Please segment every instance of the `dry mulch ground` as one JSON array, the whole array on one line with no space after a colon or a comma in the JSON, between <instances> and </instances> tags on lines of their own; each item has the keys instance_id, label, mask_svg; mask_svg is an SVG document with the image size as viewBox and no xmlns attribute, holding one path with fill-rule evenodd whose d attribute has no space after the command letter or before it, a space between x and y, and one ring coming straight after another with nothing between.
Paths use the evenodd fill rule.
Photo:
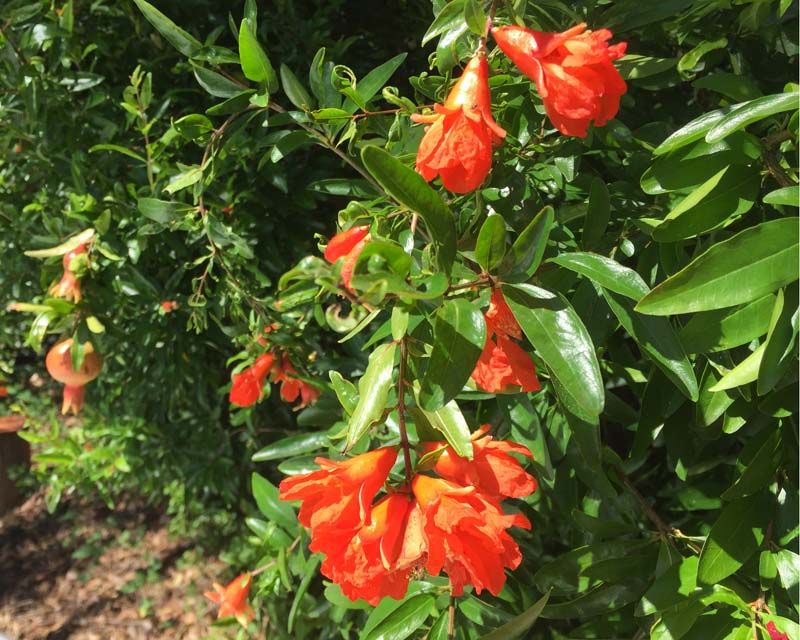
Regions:
<instances>
[{"instance_id":1,"label":"dry mulch ground","mask_svg":"<svg viewBox=\"0 0 800 640\"><path fill-rule=\"evenodd\" d=\"M168 535L166 519L156 511L140 504L123 504L112 510L71 500L53 515L48 514L41 494L35 494L23 504L0 518L0 637L4 634L11 640L136 640L169 639L192 640L221 636L209 628L215 614L215 606L203 598L202 593L226 574L227 566L217 559L204 557L188 543Z\"/></svg>"}]
</instances>

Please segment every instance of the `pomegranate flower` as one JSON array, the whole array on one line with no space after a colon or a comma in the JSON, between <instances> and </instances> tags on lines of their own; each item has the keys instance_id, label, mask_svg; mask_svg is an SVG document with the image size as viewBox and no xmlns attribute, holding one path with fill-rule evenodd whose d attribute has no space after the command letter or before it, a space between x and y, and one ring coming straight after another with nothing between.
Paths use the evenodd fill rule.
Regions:
<instances>
[{"instance_id":1,"label":"pomegranate flower","mask_svg":"<svg viewBox=\"0 0 800 640\"><path fill-rule=\"evenodd\" d=\"M299 396L302 402L295 408L297 410L304 408L315 401L320 395L320 391L312 385L296 377L297 372L289 360L288 355L284 354L282 364L275 378L275 382L281 382L281 396L283 400L289 403L294 402Z\"/></svg>"},{"instance_id":2,"label":"pomegranate flower","mask_svg":"<svg viewBox=\"0 0 800 640\"><path fill-rule=\"evenodd\" d=\"M414 122L430 124L419 146L415 167L427 182L439 175L445 188L455 193L467 193L477 188L485 179L491 168L492 147L502 141L507 133L494 120L491 114L491 99L488 81L488 65L484 51L479 51L470 61L449 94L444 105L434 105L435 114L426 115L413 114L411 118Z\"/></svg>"},{"instance_id":3,"label":"pomegranate flower","mask_svg":"<svg viewBox=\"0 0 800 640\"><path fill-rule=\"evenodd\" d=\"M485 588L495 595L499 594L506 581L505 568L514 569L520 564L522 557L518 546L506 530L513 526L530 529L530 523L522 514L505 515L497 504L490 500L474 487L465 487L446 480L417 475L412 482L412 488L422 515L423 529L428 551L425 568L433 576L445 569L453 586L453 595L462 595L465 586L472 584L479 593Z\"/></svg>"},{"instance_id":4,"label":"pomegranate flower","mask_svg":"<svg viewBox=\"0 0 800 640\"><path fill-rule=\"evenodd\" d=\"M479 387L490 393L506 393L529 392L539 390L541 386L536 375L535 365L529 355L517 344L511 338L521 339L522 335L521 329L506 302L500 289L495 289L492 294L489 308L485 315L487 330L485 346L473 371L471 377Z\"/></svg>"},{"instance_id":5,"label":"pomegranate flower","mask_svg":"<svg viewBox=\"0 0 800 640\"><path fill-rule=\"evenodd\" d=\"M350 228L337 234L331 238L324 252L325 259L330 263L334 263L340 258L345 257L340 272L345 289L352 292L351 281L357 260L370 237L369 232L369 225Z\"/></svg>"},{"instance_id":6,"label":"pomegranate flower","mask_svg":"<svg viewBox=\"0 0 800 640\"><path fill-rule=\"evenodd\" d=\"M265 380L273 368L274 357L271 353L261 354L252 366L233 376L232 386L229 395L229 401L233 404L243 407L251 406L262 397Z\"/></svg>"},{"instance_id":7,"label":"pomegranate flower","mask_svg":"<svg viewBox=\"0 0 800 640\"><path fill-rule=\"evenodd\" d=\"M320 457L315 460L320 470L287 478L282 481L279 488L279 498L284 501L301 500L302 504L297 518L301 524L312 529L312 543L316 544L327 535L352 535L368 522L372 500L384 484L397 457L396 447L384 447L338 462Z\"/></svg>"},{"instance_id":8,"label":"pomegranate flower","mask_svg":"<svg viewBox=\"0 0 800 640\"><path fill-rule=\"evenodd\" d=\"M76 274L70 268L71 261L79 255L87 253L86 244L81 244L76 247L64 255L62 262L63 268L63 274L61 280L50 288L49 292L53 297L62 298L77 303L82 299L81 289L79 280Z\"/></svg>"},{"instance_id":9,"label":"pomegranate flower","mask_svg":"<svg viewBox=\"0 0 800 640\"><path fill-rule=\"evenodd\" d=\"M586 31L586 24L582 23L560 33L541 32L518 26L496 27L491 31L499 47L523 73L535 82L547 113L556 128L565 135L585 137L591 120L597 126L602 126L615 116L619 108L620 98L628 88L612 62L624 55L627 44L623 42L610 46L606 42L613 36L609 30Z\"/></svg>"},{"instance_id":10,"label":"pomegranate flower","mask_svg":"<svg viewBox=\"0 0 800 640\"><path fill-rule=\"evenodd\" d=\"M769 622L766 626L767 631L770 637L770 640L789 640L788 635L778 630L774 622Z\"/></svg>"},{"instance_id":11,"label":"pomegranate flower","mask_svg":"<svg viewBox=\"0 0 800 640\"><path fill-rule=\"evenodd\" d=\"M487 423L473 434L473 461L459 456L445 443L424 443L424 449L426 453L444 448L432 469L439 476L462 485L473 486L491 498L499 501L504 497L520 498L532 494L538 487L536 479L524 470L518 460L508 453L520 454L533 460L533 456L527 447L509 441L497 440L485 435L490 428Z\"/></svg>"},{"instance_id":12,"label":"pomegranate flower","mask_svg":"<svg viewBox=\"0 0 800 640\"><path fill-rule=\"evenodd\" d=\"M241 626L246 629L250 621L255 617L255 613L247 602L247 598L252 582L252 577L250 573L240 575L224 587L217 583L213 583L214 591L204 593L205 597L212 601L221 605L218 614L218 618L234 616Z\"/></svg>"}]
</instances>

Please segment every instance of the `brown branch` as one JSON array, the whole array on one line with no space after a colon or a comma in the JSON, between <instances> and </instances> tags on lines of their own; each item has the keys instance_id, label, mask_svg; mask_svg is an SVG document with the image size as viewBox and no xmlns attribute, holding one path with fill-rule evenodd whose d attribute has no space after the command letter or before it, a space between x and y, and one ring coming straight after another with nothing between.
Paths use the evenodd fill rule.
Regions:
<instances>
[{"instance_id":1,"label":"brown branch","mask_svg":"<svg viewBox=\"0 0 800 640\"><path fill-rule=\"evenodd\" d=\"M413 472L410 454L410 445L408 440L405 417L406 408L405 403L405 399L407 356L407 342L405 334L400 341L400 356L398 382L398 420L401 445L404 457L406 482L410 490Z\"/></svg>"}]
</instances>

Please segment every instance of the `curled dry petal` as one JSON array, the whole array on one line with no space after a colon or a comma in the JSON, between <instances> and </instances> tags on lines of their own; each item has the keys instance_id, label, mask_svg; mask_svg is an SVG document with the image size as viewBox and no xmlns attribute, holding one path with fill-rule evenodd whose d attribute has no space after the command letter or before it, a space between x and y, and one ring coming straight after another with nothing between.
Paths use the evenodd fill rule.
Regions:
<instances>
[{"instance_id":1,"label":"curled dry petal","mask_svg":"<svg viewBox=\"0 0 800 640\"><path fill-rule=\"evenodd\" d=\"M249 622L255 617L255 613L247 602L247 598L252 582L252 576L249 572L238 576L225 587L215 582L213 585L214 591L204 593L205 597L214 602L220 604L218 618L234 616L243 628L247 628Z\"/></svg>"},{"instance_id":2,"label":"curled dry petal","mask_svg":"<svg viewBox=\"0 0 800 640\"><path fill-rule=\"evenodd\" d=\"M535 82L549 117L557 129L566 135L585 137L590 123L601 127L615 116L619 108L620 97L626 92L627 86L612 62L625 54L626 42L608 46L612 33L608 30L586 31L586 24L580 24L560 33L541 32L518 26L495 27L491 32L500 48L526 76Z\"/></svg>"}]
</instances>

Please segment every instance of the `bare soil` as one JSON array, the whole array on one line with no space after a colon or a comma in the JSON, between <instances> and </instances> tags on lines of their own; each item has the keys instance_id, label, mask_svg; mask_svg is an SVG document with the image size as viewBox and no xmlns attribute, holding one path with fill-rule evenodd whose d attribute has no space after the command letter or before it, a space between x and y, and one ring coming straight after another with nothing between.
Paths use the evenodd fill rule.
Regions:
<instances>
[{"instance_id":1,"label":"bare soil","mask_svg":"<svg viewBox=\"0 0 800 640\"><path fill-rule=\"evenodd\" d=\"M12 640L133 640L170 639L191 640L222 637L210 628L216 608L201 595L215 581L223 581L229 570L219 559L204 557L192 544L168 535L166 518L156 510L136 503L118 505L114 510L73 500L60 507L56 514L48 514L41 494L37 493L0 519L0 634Z\"/></svg>"}]
</instances>

